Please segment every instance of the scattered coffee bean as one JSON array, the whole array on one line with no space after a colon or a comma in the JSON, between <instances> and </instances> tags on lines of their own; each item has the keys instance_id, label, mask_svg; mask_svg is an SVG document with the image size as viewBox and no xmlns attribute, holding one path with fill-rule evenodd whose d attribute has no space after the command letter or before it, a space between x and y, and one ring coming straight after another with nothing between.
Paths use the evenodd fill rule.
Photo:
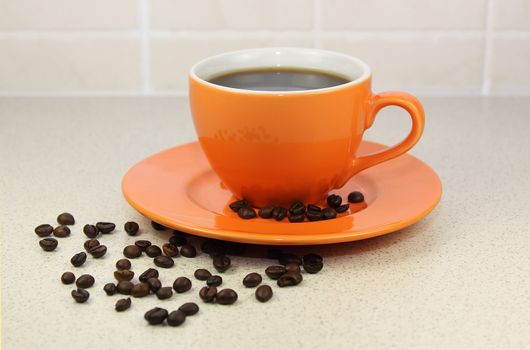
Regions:
<instances>
[{"instance_id":1,"label":"scattered coffee bean","mask_svg":"<svg viewBox=\"0 0 530 350\"><path fill-rule=\"evenodd\" d=\"M117 281L131 281L134 276L134 272L129 270L118 270L114 272L114 276Z\"/></svg>"},{"instance_id":2,"label":"scattered coffee bean","mask_svg":"<svg viewBox=\"0 0 530 350\"><path fill-rule=\"evenodd\" d=\"M240 200L233 202L229 205L230 209L234 211L234 212L238 212L241 208L246 207L248 207L250 204L247 200L243 199L241 200Z\"/></svg>"},{"instance_id":3,"label":"scattered coffee bean","mask_svg":"<svg viewBox=\"0 0 530 350\"><path fill-rule=\"evenodd\" d=\"M219 255L214 257L213 258L213 265L215 269L219 272L224 272L230 267L231 263L231 261L229 257L224 255Z\"/></svg>"},{"instance_id":4,"label":"scattered coffee bean","mask_svg":"<svg viewBox=\"0 0 530 350\"><path fill-rule=\"evenodd\" d=\"M128 281L121 281L116 285L117 289L117 290L120 294L129 295L131 294L131 290L133 289L134 285L132 282Z\"/></svg>"},{"instance_id":5,"label":"scattered coffee bean","mask_svg":"<svg viewBox=\"0 0 530 350\"><path fill-rule=\"evenodd\" d=\"M124 225L124 229L128 235L133 236L137 234L139 230L139 226L138 223L130 221L131 222L126 222Z\"/></svg>"},{"instance_id":6,"label":"scattered coffee bean","mask_svg":"<svg viewBox=\"0 0 530 350\"><path fill-rule=\"evenodd\" d=\"M156 295L158 299L162 300L170 298L173 294L172 288L170 287L161 287L156 291Z\"/></svg>"},{"instance_id":7,"label":"scattered coffee bean","mask_svg":"<svg viewBox=\"0 0 530 350\"><path fill-rule=\"evenodd\" d=\"M256 289L255 296L258 301L262 302L266 302L271 299L273 295L273 292L272 288L268 285L261 285Z\"/></svg>"},{"instance_id":8,"label":"scattered coffee bean","mask_svg":"<svg viewBox=\"0 0 530 350\"><path fill-rule=\"evenodd\" d=\"M173 327L181 325L186 319L186 315L183 311L179 310L175 310L170 313L169 314L167 318L167 323L168 325Z\"/></svg>"},{"instance_id":9,"label":"scattered coffee bean","mask_svg":"<svg viewBox=\"0 0 530 350\"><path fill-rule=\"evenodd\" d=\"M190 244L186 244L182 246L180 250L180 254L184 257L191 258L196 257L197 254L196 251L195 247Z\"/></svg>"},{"instance_id":10,"label":"scattered coffee bean","mask_svg":"<svg viewBox=\"0 0 530 350\"><path fill-rule=\"evenodd\" d=\"M304 221L304 214L298 214L296 215L290 215L288 219L289 219L289 221L293 223L302 222Z\"/></svg>"},{"instance_id":11,"label":"scattered coffee bean","mask_svg":"<svg viewBox=\"0 0 530 350\"><path fill-rule=\"evenodd\" d=\"M154 277L152 277L148 279L146 283L149 285L150 289L153 293L156 293L160 288L161 290L162 286L161 282L158 278Z\"/></svg>"},{"instance_id":12,"label":"scattered coffee bean","mask_svg":"<svg viewBox=\"0 0 530 350\"><path fill-rule=\"evenodd\" d=\"M278 261L280 264L285 266L286 265L290 263L295 263L299 265L303 264L302 263L302 261L300 257L294 254L287 253L283 253L278 259Z\"/></svg>"},{"instance_id":13,"label":"scattered coffee bean","mask_svg":"<svg viewBox=\"0 0 530 350\"><path fill-rule=\"evenodd\" d=\"M58 241L56 239L52 238L45 238L39 241L39 243L40 247L45 251L52 251L56 249L58 245Z\"/></svg>"},{"instance_id":14,"label":"scattered coffee bean","mask_svg":"<svg viewBox=\"0 0 530 350\"><path fill-rule=\"evenodd\" d=\"M115 228L115 224L110 222L98 222L97 224L96 222L96 227L100 233L101 232L103 234L107 234L112 232Z\"/></svg>"},{"instance_id":15,"label":"scattered coffee bean","mask_svg":"<svg viewBox=\"0 0 530 350\"><path fill-rule=\"evenodd\" d=\"M282 207L276 207L273 209L272 216L272 217L279 221L283 220L286 216L287 214L287 209Z\"/></svg>"},{"instance_id":16,"label":"scattered coffee bean","mask_svg":"<svg viewBox=\"0 0 530 350\"><path fill-rule=\"evenodd\" d=\"M293 203L289 209L290 214L293 215L301 215L305 213L306 209L305 205L300 201L297 201Z\"/></svg>"},{"instance_id":17,"label":"scattered coffee bean","mask_svg":"<svg viewBox=\"0 0 530 350\"><path fill-rule=\"evenodd\" d=\"M103 257L106 253L107 251L107 247L104 245L99 245L95 247L94 247L89 250L89 253L95 258L99 258Z\"/></svg>"},{"instance_id":18,"label":"scattered coffee bean","mask_svg":"<svg viewBox=\"0 0 530 350\"><path fill-rule=\"evenodd\" d=\"M307 207L307 209L308 211L321 212L322 209L318 206L313 204L309 204Z\"/></svg>"},{"instance_id":19,"label":"scattered coffee bean","mask_svg":"<svg viewBox=\"0 0 530 350\"><path fill-rule=\"evenodd\" d=\"M178 293L183 293L191 289L192 285L192 284L191 280L185 277L179 277L174 281L173 285L173 289Z\"/></svg>"},{"instance_id":20,"label":"scattered coffee bean","mask_svg":"<svg viewBox=\"0 0 530 350\"><path fill-rule=\"evenodd\" d=\"M83 231L85 235L89 238L96 238L99 232L96 226L88 224L87 224L83 227Z\"/></svg>"},{"instance_id":21,"label":"scattered coffee bean","mask_svg":"<svg viewBox=\"0 0 530 350\"><path fill-rule=\"evenodd\" d=\"M153 258L158 256L162 255L162 250L156 245L151 245L146 248L145 252L148 256Z\"/></svg>"},{"instance_id":22,"label":"scattered coffee bean","mask_svg":"<svg viewBox=\"0 0 530 350\"><path fill-rule=\"evenodd\" d=\"M278 286L281 287L293 286L297 285L302 282L303 278L301 274L299 273L289 272L287 272L281 276L277 281Z\"/></svg>"},{"instance_id":23,"label":"scattered coffee bean","mask_svg":"<svg viewBox=\"0 0 530 350\"><path fill-rule=\"evenodd\" d=\"M82 303L86 302L89 298L90 295L89 292L82 288L78 288L77 290L72 290L71 294L74 299L77 303Z\"/></svg>"},{"instance_id":24,"label":"scattered coffee bean","mask_svg":"<svg viewBox=\"0 0 530 350\"><path fill-rule=\"evenodd\" d=\"M151 246L152 243L150 241L146 240L136 240L135 242L135 246L137 246L142 252L146 250L147 248L147 247Z\"/></svg>"},{"instance_id":25,"label":"scattered coffee bean","mask_svg":"<svg viewBox=\"0 0 530 350\"><path fill-rule=\"evenodd\" d=\"M336 218L336 213L335 209L331 208L326 208L322 210L322 214L323 220L333 219Z\"/></svg>"},{"instance_id":26,"label":"scattered coffee bean","mask_svg":"<svg viewBox=\"0 0 530 350\"><path fill-rule=\"evenodd\" d=\"M321 211L317 211L309 210L306 213L306 217L307 217L309 221L318 221L322 220L323 216L322 212Z\"/></svg>"},{"instance_id":27,"label":"scattered coffee bean","mask_svg":"<svg viewBox=\"0 0 530 350\"><path fill-rule=\"evenodd\" d=\"M349 205L348 203L340 205L336 208L335 209L335 210L337 213L341 213L345 212L349 209Z\"/></svg>"},{"instance_id":28,"label":"scattered coffee bean","mask_svg":"<svg viewBox=\"0 0 530 350\"><path fill-rule=\"evenodd\" d=\"M96 239L88 239L90 240L86 240L84 244L84 249L88 252L93 248L100 245L100 242Z\"/></svg>"},{"instance_id":29,"label":"scattered coffee bean","mask_svg":"<svg viewBox=\"0 0 530 350\"><path fill-rule=\"evenodd\" d=\"M168 311L165 309L157 307L155 307L145 313L144 317L147 322L152 325L160 324L164 322L168 315Z\"/></svg>"},{"instance_id":30,"label":"scattered coffee bean","mask_svg":"<svg viewBox=\"0 0 530 350\"><path fill-rule=\"evenodd\" d=\"M267 258L270 259L277 260L282 254L283 253L281 249L280 248L272 247L267 249Z\"/></svg>"},{"instance_id":31,"label":"scattered coffee bean","mask_svg":"<svg viewBox=\"0 0 530 350\"><path fill-rule=\"evenodd\" d=\"M256 217L257 216L255 211L253 208L247 207L243 207L238 210L238 216L243 219L251 219Z\"/></svg>"},{"instance_id":32,"label":"scattered coffee bean","mask_svg":"<svg viewBox=\"0 0 530 350\"><path fill-rule=\"evenodd\" d=\"M64 212L57 217L57 222L61 225L74 225L75 221L75 220L72 214L65 212Z\"/></svg>"},{"instance_id":33,"label":"scattered coffee bean","mask_svg":"<svg viewBox=\"0 0 530 350\"><path fill-rule=\"evenodd\" d=\"M142 282L135 284L131 290L130 295L131 295L136 298L140 298L149 295L150 291L150 288L148 284L143 282Z\"/></svg>"},{"instance_id":34,"label":"scattered coffee bean","mask_svg":"<svg viewBox=\"0 0 530 350\"><path fill-rule=\"evenodd\" d=\"M70 228L66 226L57 226L54 230L53 232L54 236L61 238L63 238L69 236L71 232Z\"/></svg>"},{"instance_id":35,"label":"scattered coffee bean","mask_svg":"<svg viewBox=\"0 0 530 350\"><path fill-rule=\"evenodd\" d=\"M142 252L142 250L136 245L129 245L125 247L123 251L123 255L128 258L137 258L141 256Z\"/></svg>"},{"instance_id":36,"label":"scattered coffee bean","mask_svg":"<svg viewBox=\"0 0 530 350\"><path fill-rule=\"evenodd\" d=\"M187 242L187 238L179 235L173 235L173 236L169 238L169 243L172 245L179 247L185 245Z\"/></svg>"},{"instance_id":37,"label":"scattered coffee bean","mask_svg":"<svg viewBox=\"0 0 530 350\"><path fill-rule=\"evenodd\" d=\"M197 269L194 273L194 277L199 280L204 281L206 281L211 275L211 274L208 270L204 269Z\"/></svg>"},{"instance_id":38,"label":"scattered coffee bean","mask_svg":"<svg viewBox=\"0 0 530 350\"><path fill-rule=\"evenodd\" d=\"M301 272L300 265L296 263L289 263L285 266L286 272L290 272L299 273Z\"/></svg>"},{"instance_id":39,"label":"scattered coffee bean","mask_svg":"<svg viewBox=\"0 0 530 350\"><path fill-rule=\"evenodd\" d=\"M165 230L166 228L166 227L156 222L152 221L151 220L151 225L155 230L160 231Z\"/></svg>"},{"instance_id":40,"label":"scattered coffee bean","mask_svg":"<svg viewBox=\"0 0 530 350\"><path fill-rule=\"evenodd\" d=\"M157 278L159 277L159 273L156 269L152 268L149 268L141 274L138 279L142 282L147 282L148 279L153 278Z\"/></svg>"},{"instance_id":41,"label":"scattered coffee bean","mask_svg":"<svg viewBox=\"0 0 530 350\"><path fill-rule=\"evenodd\" d=\"M164 243L166 244L163 244L162 248L164 255L168 256L169 257L176 257L179 255L179 251L177 246L169 243Z\"/></svg>"},{"instance_id":42,"label":"scattered coffee bean","mask_svg":"<svg viewBox=\"0 0 530 350\"><path fill-rule=\"evenodd\" d=\"M312 274L319 272L323 267L323 259L320 255L314 254L305 254L303 258L303 266L305 271Z\"/></svg>"},{"instance_id":43,"label":"scattered coffee bean","mask_svg":"<svg viewBox=\"0 0 530 350\"><path fill-rule=\"evenodd\" d=\"M334 208L336 208L341 205L342 202L342 198L338 195L332 194L327 197L326 201L329 207Z\"/></svg>"},{"instance_id":44,"label":"scattered coffee bean","mask_svg":"<svg viewBox=\"0 0 530 350\"><path fill-rule=\"evenodd\" d=\"M169 268L173 266L174 264L174 260L167 256L161 255L154 258L153 261L156 266L163 268Z\"/></svg>"},{"instance_id":45,"label":"scattered coffee bean","mask_svg":"<svg viewBox=\"0 0 530 350\"><path fill-rule=\"evenodd\" d=\"M40 237L46 237L52 234L53 230L53 228L51 225L47 224L43 224L38 226L34 229L34 232Z\"/></svg>"},{"instance_id":46,"label":"scattered coffee bean","mask_svg":"<svg viewBox=\"0 0 530 350\"><path fill-rule=\"evenodd\" d=\"M259 209L258 214L261 218L266 218L264 219L270 218L272 217L272 213L274 209L274 206L270 205L268 205Z\"/></svg>"},{"instance_id":47,"label":"scattered coffee bean","mask_svg":"<svg viewBox=\"0 0 530 350\"><path fill-rule=\"evenodd\" d=\"M108 283L104 285L103 289L108 296L112 296L113 295L117 292L117 288L115 284L113 283Z\"/></svg>"},{"instance_id":48,"label":"scattered coffee bean","mask_svg":"<svg viewBox=\"0 0 530 350\"><path fill-rule=\"evenodd\" d=\"M221 285L223 281L221 276L217 275L213 275L209 277L208 277L206 281L206 284L209 286L217 287Z\"/></svg>"},{"instance_id":49,"label":"scattered coffee bean","mask_svg":"<svg viewBox=\"0 0 530 350\"><path fill-rule=\"evenodd\" d=\"M205 286L199 291L199 295L202 301L203 300L205 302L212 302L215 298L217 294L217 290L216 287L211 287Z\"/></svg>"},{"instance_id":50,"label":"scattered coffee bean","mask_svg":"<svg viewBox=\"0 0 530 350\"><path fill-rule=\"evenodd\" d=\"M80 288L86 289L87 288L92 287L95 282L95 281L94 277L88 274L84 274L80 276L79 276L76 281L76 286Z\"/></svg>"},{"instance_id":51,"label":"scattered coffee bean","mask_svg":"<svg viewBox=\"0 0 530 350\"><path fill-rule=\"evenodd\" d=\"M115 310L118 312L122 312L130 308L131 304L131 300L130 297L117 300L115 306Z\"/></svg>"},{"instance_id":52,"label":"scattered coffee bean","mask_svg":"<svg viewBox=\"0 0 530 350\"><path fill-rule=\"evenodd\" d=\"M124 259L119 259L116 263L116 268L119 270L128 270L131 268L131 264L130 260L123 258Z\"/></svg>"},{"instance_id":53,"label":"scattered coffee bean","mask_svg":"<svg viewBox=\"0 0 530 350\"><path fill-rule=\"evenodd\" d=\"M262 278L260 274L253 272L255 273L250 273L245 276L242 283L243 283L244 286L248 288L252 288L257 286L262 282Z\"/></svg>"},{"instance_id":54,"label":"scattered coffee bean","mask_svg":"<svg viewBox=\"0 0 530 350\"><path fill-rule=\"evenodd\" d=\"M280 265L274 265L266 268L265 272L268 277L274 280L276 280L282 275L286 272L285 269L285 267Z\"/></svg>"},{"instance_id":55,"label":"scattered coffee bean","mask_svg":"<svg viewBox=\"0 0 530 350\"><path fill-rule=\"evenodd\" d=\"M237 293L234 290L230 289L224 289L220 291L219 291L216 296L216 303L223 305L229 305L234 303L237 301L238 297Z\"/></svg>"},{"instance_id":56,"label":"scattered coffee bean","mask_svg":"<svg viewBox=\"0 0 530 350\"><path fill-rule=\"evenodd\" d=\"M179 307L179 310L183 311L186 315L187 316L191 316L197 314L199 310L199 306L195 303L191 302L187 302L189 303L185 303Z\"/></svg>"},{"instance_id":57,"label":"scattered coffee bean","mask_svg":"<svg viewBox=\"0 0 530 350\"><path fill-rule=\"evenodd\" d=\"M78 267L82 266L85 262L87 258L87 256L85 252L81 252L76 254L71 258L71 260L70 261L73 266Z\"/></svg>"},{"instance_id":58,"label":"scattered coffee bean","mask_svg":"<svg viewBox=\"0 0 530 350\"><path fill-rule=\"evenodd\" d=\"M75 275L71 272L64 272L61 277L61 282L64 284L71 284L75 282Z\"/></svg>"},{"instance_id":59,"label":"scattered coffee bean","mask_svg":"<svg viewBox=\"0 0 530 350\"><path fill-rule=\"evenodd\" d=\"M360 203L364 201L364 196L361 192L357 191L352 191L348 196L348 202L353 203Z\"/></svg>"}]
</instances>

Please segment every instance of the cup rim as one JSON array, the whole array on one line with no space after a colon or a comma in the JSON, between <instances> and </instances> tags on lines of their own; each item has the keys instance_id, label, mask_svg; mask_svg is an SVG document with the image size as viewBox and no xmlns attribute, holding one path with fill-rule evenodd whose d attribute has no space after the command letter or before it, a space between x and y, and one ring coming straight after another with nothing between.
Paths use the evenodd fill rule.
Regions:
<instances>
[{"instance_id":1,"label":"cup rim","mask_svg":"<svg viewBox=\"0 0 530 350\"><path fill-rule=\"evenodd\" d=\"M339 90L361 84L371 78L371 69L364 61L352 56L334 51L311 48L283 47L269 47L267 48L261 48L238 50L227 52L205 58L195 63L190 69L189 74L189 78L201 84L220 90L233 93L265 95L292 95L309 94L330 92ZM268 51L280 51L283 50L292 50L310 52L319 52L325 54L332 55L347 59L361 67L363 72L359 77L346 83L324 88L292 91L275 91L257 90L243 89L228 87L212 83L198 76L196 72L199 67L208 63L209 61L237 54L245 54Z\"/></svg>"}]
</instances>

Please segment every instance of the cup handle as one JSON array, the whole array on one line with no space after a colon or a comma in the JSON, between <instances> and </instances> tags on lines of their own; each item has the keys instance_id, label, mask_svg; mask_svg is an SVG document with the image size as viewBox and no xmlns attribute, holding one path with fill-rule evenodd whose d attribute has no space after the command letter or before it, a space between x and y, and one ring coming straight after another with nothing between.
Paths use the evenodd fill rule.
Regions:
<instances>
[{"instance_id":1,"label":"cup handle","mask_svg":"<svg viewBox=\"0 0 530 350\"><path fill-rule=\"evenodd\" d=\"M372 95L369 101L368 114L366 121L365 130L371 127L377 114L382 108L392 105L398 106L406 110L409 114L412 120L412 127L410 132L406 138L398 144L379 152L363 156L357 158L353 165L353 175L363 170L388 160L395 158L411 149L417 143L421 136L424 128L424 110L418 99L412 95L404 92L392 91Z\"/></svg>"}]
</instances>

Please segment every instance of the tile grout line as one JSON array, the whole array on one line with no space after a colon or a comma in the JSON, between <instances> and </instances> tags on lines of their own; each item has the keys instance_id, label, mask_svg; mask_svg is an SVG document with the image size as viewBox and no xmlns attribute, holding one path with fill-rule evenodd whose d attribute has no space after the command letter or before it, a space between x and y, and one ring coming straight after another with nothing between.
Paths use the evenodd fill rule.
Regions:
<instances>
[{"instance_id":1,"label":"tile grout line","mask_svg":"<svg viewBox=\"0 0 530 350\"><path fill-rule=\"evenodd\" d=\"M485 23L484 40L483 64L482 71L482 86L481 91L482 95L487 96L491 95L491 77L492 43L492 30L493 4L493 0L488 0L487 3Z\"/></svg>"},{"instance_id":2,"label":"tile grout line","mask_svg":"<svg viewBox=\"0 0 530 350\"><path fill-rule=\"evenodd\" d=\"M137 0L137 6L140 28L140 66L142 81L142 92L144 95L148 95L152 94L151 71L151 51L150 38L149 7L149 0Z\"/></svg>"}]
</instances>

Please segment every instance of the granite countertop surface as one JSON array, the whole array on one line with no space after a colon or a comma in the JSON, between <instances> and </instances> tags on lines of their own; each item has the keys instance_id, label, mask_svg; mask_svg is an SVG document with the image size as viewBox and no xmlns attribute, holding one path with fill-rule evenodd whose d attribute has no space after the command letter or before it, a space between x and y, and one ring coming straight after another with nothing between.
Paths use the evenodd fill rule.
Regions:
<instances>
[{"instance_id":1,"label":"granite countertop surface","mask_svg":"<svg viewBox=\"0 0 530 350\"><path fill-rule=\"evenodd\" d=\"M193 270L202 267L213 269L205 253L194 259L178 258L173 269L160 269L163 284L170 285L177 276L189 276L195 283L191 291L160 302L155 296L132 300L131 310L115 313L113 304L120 296L107 297L102 290L104 284L113 280L114 262L122 257L121 248L137 239L124 234L123 225L128 220L138 221L143 231L139 237L161 245L171 233L155 232L146 220L126 203L120 191L120 180L129 167L152 153L196 139L186 99L173 97L122 97L74 98L0 98L0 152L1 312L3 349L150 349L174 347L185 349L355 349L521 349L530 347L530 98L422 97L426 113L426 130L420 143L410 152L437 170L444 186L443 198L437 208L419 223L392 234L357 242L324 246L291 248L296 253L311 251L324 255L325 267L318 275L306 275L300 287L275 289L275 296L265 305L254 300L253 290L242 287L241 280L246 273L264 270L272 261L252 256L232 258L233 268L223 274L224 286L238 290L239 301L233 306L205 305L197 298L201 283L192 278ZM83 224L109 220L117 224L117 231L100 239L110 250L100 261L89 258L83 267L75 268L69 264L70 257L84 248ZM54 224L56 215L64 211L72 212L76 219L70 238L59 239L59 248L51 254L40 250L33 228L42 223ZM401 139L409 126L408 117L398 108L385 109L365 138L391 145ZM157 305L173 310L186 301L196 301L202 309L178 328L148 326L142 317L145 311ZM76 304L69 294L73 287L59 283L62 272L91 273L97 279L87 304ZM132 260L137 276L152 264L149 258Z\"/></svg>"}]
</instances>

